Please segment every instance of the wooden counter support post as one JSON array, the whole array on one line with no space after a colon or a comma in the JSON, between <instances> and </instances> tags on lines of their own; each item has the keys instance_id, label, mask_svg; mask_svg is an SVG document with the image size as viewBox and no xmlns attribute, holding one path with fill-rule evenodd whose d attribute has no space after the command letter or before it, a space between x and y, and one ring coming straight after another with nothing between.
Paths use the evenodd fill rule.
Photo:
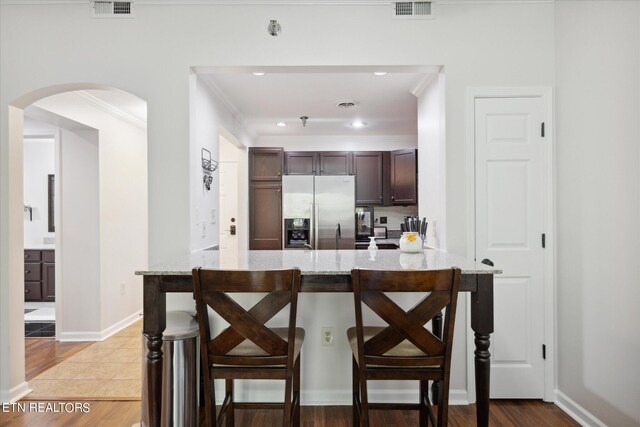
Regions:
<instances>
[{"instance_id":1,"label":"wooden counter support post","mask_svg":"<svg viewBox=\"0 0 640 427\"><path fill-rule=\"evenodd\" d=\"M489 421L490 365L490 354L489 350L490 342L490 334L494 331L493 314L493 274L477 274L477 291L471 293L471 325L475 335L475 377L477 426L489 426Z\"/></svg>"},{"instance_id":2,"label":"wooden counter support post","mask_svg":"<svg viewBox=\"0 0 640 427\"><path fill-rule=\"evenodd\" d=\"M163 361L162 346L163 340L162 335L166 325L166 293L160 290L160 276L144 276L144 303L143 332L147 340L148 353L146 362L147 372L147 384L143 385L147 387L148 393L148 408L143 408L143 410L148 410L148 418L150 427L159 427L161 420L162 386L162 371Z\"/></svg>"}]
</instances>

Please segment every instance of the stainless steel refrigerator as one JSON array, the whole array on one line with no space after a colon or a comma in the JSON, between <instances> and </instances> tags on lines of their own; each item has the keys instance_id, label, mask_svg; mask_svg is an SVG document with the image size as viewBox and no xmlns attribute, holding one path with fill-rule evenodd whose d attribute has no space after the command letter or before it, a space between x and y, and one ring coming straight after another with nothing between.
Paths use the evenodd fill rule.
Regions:
<instances>
[{"instance_id":1,"label":"stainless steel refrigerator","mask_svg":"<svg viewBox=\"0 0 640 427\"><path fill-rule=\"evenodd\" d=\"M306 243L314 249L355 249L355 176L326 176L286 175L282 177L283 207L283 245L284 249L302 247Z\"/></svg>"}]
</instances>

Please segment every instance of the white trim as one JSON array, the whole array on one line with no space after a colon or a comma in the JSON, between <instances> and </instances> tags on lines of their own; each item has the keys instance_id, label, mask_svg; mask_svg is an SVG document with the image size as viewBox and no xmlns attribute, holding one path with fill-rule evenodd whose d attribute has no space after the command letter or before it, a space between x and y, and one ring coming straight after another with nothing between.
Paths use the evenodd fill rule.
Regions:
<instances>
[{"instance_id":1,"label":"white trim","mask_svg":"<svg viewBox=\"0 0 640 427\"><path fill-rule=\"evenodd\" d=\"M132 115L111 104L106 102L91 94L83 90L78 91L74 91L73 94L80 98L84 103L89 105L116 118L126 122L142 129L147 129L147 122Z\"/></svg>"},{"instance_id":2,"label":"white trim","mask_svg":"<svg viewBox=\"0 0 640 427\"><path fill-rule=\"evenodd\" d=\"M582 426L589 427L606 427L606 424L601 421L596 417L559 390L555 390L555 404L577 422Z\"/></svg>"},{"instance_id":3,"label":"white trim","mask_svg":"<svg viewBox=\"0 0 640 427\"><path fill-rule=\"evenodd\" d=\"M438 74L439 73L435 73L433 74L428 74L423 77L410 91L416 98L418 98L430 84Z\"/></svg>"},{"instance_id":4,"label":"white trim","mask_svg":"<svg viewBox=\"0 0 640 427\"><path fill-rule=\"evenodd\" d=\"M29 387L28 382L24 381L10 389L6 393L6 397L4 391L3 394L2 399L0 399L1 402L5 402L14 403L33 391Z\"/></svg>"},{"instance_id":5,"label":"white trim","mask_svg":"<svg viewBox=\"0 0 640 427\"><path fill-rule=\"evenodd\" d=\"M142 315L142 310L138 310L133 314L109 327L99 332L94 331L82 332L62 332L59 337L60 342L98 341L103 341L139 320Z\"/></svg>"},{"instance_id":6,"label":"white trim","mask_svg":"<svg viewBox=\"0 0 640 427\"><path fill-rule=\"evenodd\" d=\"M546 359L544 363L544 383L543 400L553 402L555 397L556 375L556 343L555 312L556 288L555 221L555 158L553 112L553 93L551 87L468 87L465 95L466 127L465 143L466 159L466 209L467 215L466 254L469 258L475 256L475 140L475 98L513 98L531 97L542 98L545 105L545 124L546 164L549 169L546 173L546 205L544 222L546 229L546 247L544 253L545 264L544 279L544 339L546 346ZM467 382L470 402L476 402L474 368L474 334L471 328L470 298L467 298Z\"/></svg>"},{"instance_id":7,"label":"white trim","mask_svg":"<svg viewBox=\"0 0 640 427\"><path fill-rule=\"evenodd\" d=\"M276 6L299 5L324 6L344 5L363 6L390 6L391 0L281 0L176 0L136 0L136 5L177 5L182 6L197 5L248 6ZM432 3L439 5L476 5L499 4L554 4L556 0L432 0ZM91 1L87 0L0 0L0 5L90 5Z\"/></svg>"}]
</instances>

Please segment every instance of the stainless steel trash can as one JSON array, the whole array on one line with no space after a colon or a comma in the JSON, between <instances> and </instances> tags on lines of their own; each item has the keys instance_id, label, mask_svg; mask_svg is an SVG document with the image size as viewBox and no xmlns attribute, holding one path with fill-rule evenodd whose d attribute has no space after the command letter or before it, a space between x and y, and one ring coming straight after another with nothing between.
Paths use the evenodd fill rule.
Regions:
<instances>
[{"instance_id":1,"label":"stainless steel trash can","mask_svg":"<svg viewBox=\"0 0 640 427\"><path fill-rule=\"evenodd\" d=\"M166 323L166 328L163 334L163 346L162 403L161 426L165 427L176 426L198 426L199 355L198 340L198 324L192 313L181 311L167 312ZM146 358L143 358L142 420L140 426L149 426L149 394L147 388ZM143 334L143 353L146 357L148 352L147 339Z\"/></svg>"}]
</instances>

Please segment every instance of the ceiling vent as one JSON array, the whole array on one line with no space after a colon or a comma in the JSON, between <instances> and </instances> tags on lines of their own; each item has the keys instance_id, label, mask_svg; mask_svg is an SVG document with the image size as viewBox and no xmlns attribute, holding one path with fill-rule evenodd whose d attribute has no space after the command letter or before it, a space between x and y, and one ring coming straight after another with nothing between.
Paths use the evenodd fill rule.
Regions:
<instances>
[{"instance_id":1,"label":"ceiling vent","mask_svg":"<svg viewBox=\"0 0 640 427\"><path fill-rule=\"evenodd\" d=\"M91 2L92 18L130 18L134 16L134 9L132 1L107 1L97 0Z\"/></svg>"},{"instance_id":2,"label":"ceiling vent","mask_svg":"<svg viewBox=\"0 0 640 427\"><path fill-rule=\"evenodd\" d=\"M434 19L435 17L433 13L433 1L417 1L415 2L408 1L404 2L392 2L392 17L395 19Z\"/></svg>"}]
</instances>

